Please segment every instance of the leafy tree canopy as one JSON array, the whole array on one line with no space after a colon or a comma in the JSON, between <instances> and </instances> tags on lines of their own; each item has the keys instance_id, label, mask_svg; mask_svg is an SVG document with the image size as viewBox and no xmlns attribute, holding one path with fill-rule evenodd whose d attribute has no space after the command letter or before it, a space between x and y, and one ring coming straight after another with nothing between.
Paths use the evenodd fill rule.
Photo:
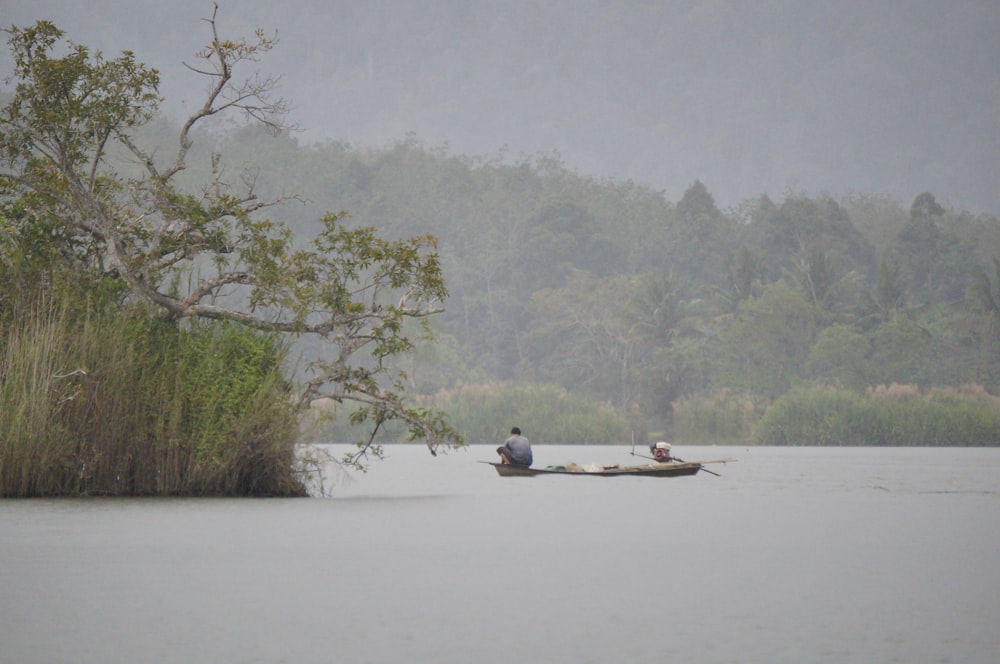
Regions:
<instances>
[{"instance_id":1,"label":"leafy tree canopy","mask_svg":"<svg viewBox=\"0 0 1000 664\"><path fill-rule=\"evenodd\" d=\"M264 217L264 212L282 199L261 199L250 173L235 181L228 177L221 154L212 154L207 178L190 188L179 184L199 128L218 116L236 114L274 130L284 130L285 101L274 95L276 79L253 73L242 79L236 75L273 48L274 40L258 30L251 39L228 39L217 31L216 9L207 21L211 40L188 68L208 83L205 99L180 127L172 154L166 157L141 143L139 129L153 118L159 106L158 72L143 65L128 51L111 60L65 38L63 31L47 21L7 30L14 63L15 96L0 112L0 192L5 220L19 252L46 256L55 266L84 275L95 284L110 282L120 288L125 301L150 303L161 317L181 321L195 318L230 321L259 330L318 338L297 400L304 406L321 397L357 403L354 418L371 423L373 431L390 420L400 420L434 451L438 445L462 442L440 414L406 405L403 372L392 369L391 359L415 347L403 322L411 319L419 321L442 311L447 294L434 237L426 234L398 240L383 240L371 227L347 228L344 212L325 214L306 245L284 223Z\"/></svg>"}]
</instances>

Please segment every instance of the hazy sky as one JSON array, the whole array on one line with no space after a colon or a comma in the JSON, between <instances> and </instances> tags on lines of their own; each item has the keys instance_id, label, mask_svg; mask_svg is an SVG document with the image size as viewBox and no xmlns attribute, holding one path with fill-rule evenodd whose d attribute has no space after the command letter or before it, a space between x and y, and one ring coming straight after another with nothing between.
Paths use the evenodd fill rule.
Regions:
<instances>
[{"instance_id":1,"label":"hazy sky","mask_svg":"<svg viewBox=\"0 0 1000 664\"><path fill-rule=\"evenodd\" d=\"M586 175L636 180L665 191L673 201L696 179L702 180L723 207L766 192L777 200L788 193L886 193L906 203L928 189L944 204L1000 214L1000 2L985 0L844 0L826 3L795 0L618 1L576 0L494 1L220 0L219 26L226 37L247 34L257 27L277 32L280 44L260 65L264 72L283 75L282 95L292 102L302 141L332 139L379 147L410 133L432 146L447 144L453 153L492 155L505 148L510 155L558 154L568 168ZM51 19L75 40L112 54L127 48L161 71L169 109L196 102L203 85L182 66L208 40L207 26L199 20L212 12L209 0L0 0L0 23L25 25L39 18ZM0 71L10 72L6 50L0 58Z\"/></svg>"}]
</instances>

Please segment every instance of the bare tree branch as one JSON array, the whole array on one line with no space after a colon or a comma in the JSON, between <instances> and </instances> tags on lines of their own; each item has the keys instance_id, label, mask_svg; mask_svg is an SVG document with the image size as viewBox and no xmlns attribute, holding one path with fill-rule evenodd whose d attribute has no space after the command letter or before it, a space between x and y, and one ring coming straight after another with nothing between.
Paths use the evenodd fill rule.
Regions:
<instances>
[{"instance_id":1,"label":"bare tree branch","mask_svg":"<svg viewBox=\"0 0 1000 664\"><path fill-rule=\"evenodd\" d=\"M65 256L86 256L97 278L119 278L134 299L149 302L169 319L198 318L229 321L270 333L316 336L324 340L330 352L313 360L299 398L301 405L325 397L355 402L377 427L390 420L400 420L414 437L427 439L432 452L439 443L461 440L439 417L404 405L401 372L391 369L391 357L413 350L403 324L442 312L446 291L433 236L422 236L399 241L383 240L370 228L349 229L345 213L327 214L310 246L302 249L284 224L262 217L264 210L289 199L261 200L256 193L256 173L245 174L237 188L225 180L220 154L211 155L211 176L196 194L174 182L187 165L196 125L213 116L235 112L272 130L286 130L287 103L273 95L280 78L256 73L238 80L234 72L271 50L277 41L258 30L251 40L225 40L217 28L218 5L206 20L212 41L197 55L205 64L185 67L211 81L204 101L180 127L173 161L164 167L136 139L133 130L152 117L159 103L157 73L136 62L130 52L108 62L78 46L62 61L47 54L63 33L44 21L29 30L11 30L17 76L22 80L14 101L0 116L6 167L0 171L0 187L24 196L26 211L60 227ZM106 154L112 142L121 145L140 165L143 175L126 180L106 165Z\"/></svg>"}]
</instances>

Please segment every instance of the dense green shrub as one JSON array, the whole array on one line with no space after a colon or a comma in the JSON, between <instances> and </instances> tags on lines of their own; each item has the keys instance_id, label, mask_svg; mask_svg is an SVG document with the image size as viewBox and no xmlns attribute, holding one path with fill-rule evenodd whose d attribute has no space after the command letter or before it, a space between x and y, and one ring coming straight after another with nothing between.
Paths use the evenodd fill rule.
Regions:
<instances>
[{"instance_id":1,"label":"dense green shrub","mask_svg":"<svg viewBox=\"0 0 1000 664\"><path fill-rule=\"evenodd\" d=\"M435 397L433 406L446 412L450 421L470 444L500 443L507 437L512 426L519 426L533 443L600 444L624 443L630 440L630 429L626 421L619 416L610 405L595 402L571 394L557 386L540 384L504 384L466 385Z\"/></svg>"},{"instance_id":2,"label":"dense green shrub","mask_svg":"<svg viewBox=\"0 0 1000 664\"><path fill-rule=\"evenodd\" d=\"M304 489L294 470L296 417L279 370L284 348L274 338L234 325L203 323L186 327L160 320L136 308L81 307L78 303L37 305L6 321L0 343L0 496L89 495L303 495Z\"/></svg>"},{"instance_id":3,"label":"dense green shrub","mask_svg":"<svg viewBox=\"0 0 1000 664\"><path fill-rule=\"evenodd\" d=\"M795 389L775 401L767 410L754 430L753 442L766 445L865 445L888 446L992 446L1000 444L1000 401L977 386L967 386L961 389L936 389L921 391L915 386L893 385L869 390L865 393L826 387Z\"/></svg>"},{"instance_id":4,"label":"dense green shrub","mask_svg":"<svg viewBox=\"0 0 1000 664\"><path fill-rule=\"evenodd\" d=\"M687 397L674 402L672 436L677 442L685 444L734 444L745 443L750 439L753 426L759 417L758 408L753 400L748 395L738 395L726 390L722 390L711 396Z\"/></svg>"},{"instance_id":5,"label":"dense green shrub","mask_svg":"<svg viewBox=\"0 0 1000 664\"><path fill-rule=\"evenodd\" d=\"M631 439L629 426L610 405L590 401L552 385L492 383L466 385L426 398L423 405L446 413L449 421L469 444L498 444L508 437L511 427L519 426L534 444L602 444L623 443ZM359 442L363 429L349 425L350 406L332 403L312 409L314 416L309 424L309 437L318 442ZM406 442L406 432L401 425L385 427L375 440L377 444Z\"/></svg>"},{"instance_id":6,"label":"dense green shrub","mask_svg":"<svg viewBox=\"0 0 1000 664\"><path fill-rule=\"evenodd\" d=\"M794 389L770 405L753 431L753 441L759 444L782 445L838 445L851 444L857 432L855 428L861 426L871 430L874 423L870 421L863 398L853 391L828 388L813 388L805 390Z\"/></svg>"}]
</instances>

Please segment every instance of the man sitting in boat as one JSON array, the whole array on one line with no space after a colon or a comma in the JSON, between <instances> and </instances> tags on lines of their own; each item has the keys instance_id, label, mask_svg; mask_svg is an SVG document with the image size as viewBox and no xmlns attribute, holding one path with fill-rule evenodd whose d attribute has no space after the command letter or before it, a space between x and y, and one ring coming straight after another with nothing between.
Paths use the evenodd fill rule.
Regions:
<instances>
[{"instance_id":1,"label":"man sitting in boat","mask_svg":"<svg viewBox=\"0 0 1000 664\"><path fill-rule=\"evenodd\" d=\"M650 444L650 450L655 461L663 463L674 461L671 455L671 445L663 441Z\"/></svg>"},{"instance_id":2,"label":"man sitting in boat","mask_svg":"<svg viewBox=\"0 0 1000 664\"><path fill-rule=\"evenodd\" d=\"M511 428L511 436L505 441L503 445L497 448L497 453L501 458L503 464L522 466L527 467L531 465L533 461L533 456L529 440L521 434L521 430L517 427Z\"/></svg>"}]
</instances>

